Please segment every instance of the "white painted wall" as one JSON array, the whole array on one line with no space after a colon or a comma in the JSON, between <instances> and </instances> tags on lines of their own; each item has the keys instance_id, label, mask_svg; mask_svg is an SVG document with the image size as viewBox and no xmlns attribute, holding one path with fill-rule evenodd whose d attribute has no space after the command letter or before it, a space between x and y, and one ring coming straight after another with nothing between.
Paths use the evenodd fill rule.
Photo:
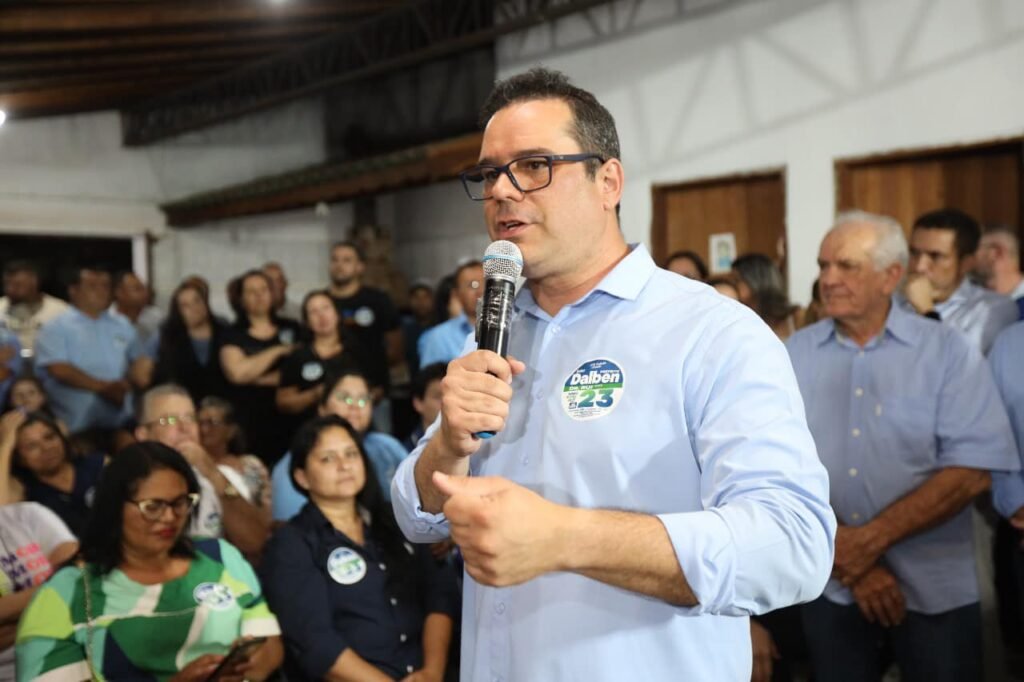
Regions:
<instances>
[{"instance_id":1,"label":"white painted wall","mask_svg":"<svg viewBox=\"0 0 1024 682\"><path fill-rule=\"evenodd\" d=\"M648 241L651 221L651 185L781 166L787 169L787 226L790 242L790 280L794 299L805 302L815 273L814 256L834 211L833 161L839 158L906 149L974 142L1024 135L1024 2L1013 0L619 0L589 12L501 39L497 51L500 76L541 63L564 71L606 103L618 121L628 179L622 214L625 233L631 241ZM320 161L323 155L318 102L305 102L141 150L121 149L114 114L10 123L0 131L0 230L81 230L132 234L163 229L155 202ZM333 206L328 228L309 211L226 222L166 235L155 248L154 279L162 293L182 276L206 266L228 271L274 257L285 262L297 293L307 281L323 281L325 256L317 251L351 220L348 206ZM412 278L440 276L462 257L480 255L486 244L478 205L468 201L454 182L381 196L380 221L396 235L396 260Z\"/></svg>"}]
</instances>

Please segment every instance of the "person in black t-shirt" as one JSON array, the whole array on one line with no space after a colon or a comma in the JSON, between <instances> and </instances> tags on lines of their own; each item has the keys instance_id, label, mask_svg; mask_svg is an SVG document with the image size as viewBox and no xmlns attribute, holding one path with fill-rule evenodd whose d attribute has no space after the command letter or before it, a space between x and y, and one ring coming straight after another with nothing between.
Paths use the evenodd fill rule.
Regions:
<instances>
[{"instance_id":1,"label":"person in black t-shirt","mask_svg":"<svg viewBox=\"0 0 1024 682\"><path fill-rule=\"evenodd\" d=\"M279 413L276 408L276 390L280 382L279 366L282 359L294 350L299 331L297 322L277 318L272 306L271 285L266 275L259 270L251 270L235 280L235 291L231 297L237 317L234 325L227 330L220 353L221 364L228 380L233 384L232 399L252 451L260 457L269 468L284 454L296 423L293 418Z\"/></svg>"},{"instance_id":2,"label":"person in black t-shirt","mask_svg":"<svg viewBox=\"0 0 1024 682\"><path fill-rule=\"evenodd\" d=\"M331 281L329 290L344 326L352 332L363 355L366 371L376 398L385 397L389 383L389 368L404 362L402 337L398 313L387 292L362 285L362 275L365 269L365 262L360 250L354 243L345 241L334 244L331 249L329 269Z\"/></svg>"},{"instance_id":3,"label":"person in black t-shirt","mask_svg":"<svg viewBox=\"0 0 1024 682\"><path fill-rule=\"evenodd\" d=\"M12 490L6 492L13 498L40 503L58 515L76 536L80 535L90 514L96 486L100 480L106 458L101 452L83 456L76 456L66 435L52 418L39 412L25 414L15 411L4 416L0 428L0 466L8 467L15 477L11 482Z\"/></svg>"},{"instance_id":4,"label":"person in black t-shirt","mask_svg":"<svg viewBox=\"0 0 1024 682\"><path fill-rule=\"evenodd\" d=\"M282 413L299 415L301 423L316 416L317 405L324 392L324 376L349 367L360 368L360 355L350 332L341 326L339 315L327 290L316 290L306 295L301 307L301 315L309 340L284 359L281 365L281 382L276 393L276 405Z\"/></svg>"}]
</instances>

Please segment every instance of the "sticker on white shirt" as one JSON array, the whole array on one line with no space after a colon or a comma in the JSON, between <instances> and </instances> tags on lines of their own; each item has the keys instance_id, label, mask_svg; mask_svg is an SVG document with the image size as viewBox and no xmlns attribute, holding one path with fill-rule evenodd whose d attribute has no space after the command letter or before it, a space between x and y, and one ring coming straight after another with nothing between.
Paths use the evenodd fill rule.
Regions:
<instances>
[{"instance_id":1,"label":"sticker on white shirt","mask_svg":"<svg viewBox=\"0 0 1024 682\"><path fill-rule=\"evenodd\" d=\"M332 551L327 562L328 573L335 582L344 585L352 585L357 583L365 577L367 570L366 562L356 551L346 547L339 547Z\"/></svg>"},{"instance_id":2,"label":"sticker on white shirt","mask_svg":"<svg viewBox=\"0 0 1024 682\"><path fill-rule=\"evenodd\" d=\"M323 366L318 362L307 362L302 366L301 375L304 381L311 382L317 381L319 379L323 376L324 372Z\"/></svg>"},{"instance_id":3,"label":"sticker on white shirt","mask_svg":"<svg viewBox=\"0 0 1024 682\"><path fill-rule=\"evenodd\" d=\"M230 589L225 585L219 583L205 582L198 585L193 592L193 596L197 604L204 605L215 610L221 611L229 608L235 603L235 599Z\"/></svg>"},{"instance_id":4,"label":"sticker on white shirt","mask_svg":"<svg viewBox=\"0 0 1024 682\"><path fill-rule=\"evenodd\" d=\"M375 315L373 310L369 307L363 306L356 310L353 317L356 324L362 327L367 327L372 326L375 320Z\"/></svg>"},{"instance_id":5,"label":"sticker on white shirt","mask_svg":"<svg viewBox=\"0 0 1024 682\"><path fill-rule=\"evenodd\" d=\"M586 362L573 371L565 381L562 394L562 407L566 414L574 420L585 421L602 417L612 412L621 398L624 388L624 373L616 363L608 359L597 359Z\"/></svg>"}]
</instances>

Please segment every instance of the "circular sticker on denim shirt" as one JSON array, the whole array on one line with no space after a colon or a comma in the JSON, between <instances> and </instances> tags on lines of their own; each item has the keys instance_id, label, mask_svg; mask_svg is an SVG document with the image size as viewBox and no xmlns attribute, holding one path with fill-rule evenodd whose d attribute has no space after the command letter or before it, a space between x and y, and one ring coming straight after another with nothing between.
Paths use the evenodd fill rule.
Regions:
<instances>
[{"instance_id":1,"label":"circular sticker on denim shirt","mask_svg":"<svg viewBox=\"0 0 1024 682\"><path fill-rule=\"evenodd\" d=\"M323 377L324 371L322 364L318 362L306 362L301 369L301 375L303 379L308 382L313 382Z\"/></svg>"},{"instance_id":2,"label":"circular sticker on denim shirt","mask_svg":"<svg viewBox=\"0 0 1024 682\"><path fill-rule=\"evenodd\" d=\"M566 414L574 420L583 421L590 420L605 416L613 411L621 398L624 390L624 374L619 365L608 359L595 359L582 364L569 375L564 384L562 395L562 407Z\"/></svg>"},{"instance_id":3,"label":"circular sticker on denim shirt","mask_svg":"<svg viewBox=\"0 0 1024 682\"><path fill-rule=\"evenodd\" d=\"M329 556L327 563L327 569L329 574L334 581L343 585L352 585L357 583L365 577L367 570L366 561L356 552L350 548L340 547L333 550Z\"/></svg>"},{"instance_id":4,"label":"circular sticker on denim shirt","mask_svg":"<svg viewBox=\"0 0 1024 682\"><path fill-rule=\"evenodd\" d=\"M193 596L197 604L204 605L219 611L228 609L234 604L235 599L229 587L221 583L205 582L198 585L193 592Z\"/></svg>"}]
</instances>

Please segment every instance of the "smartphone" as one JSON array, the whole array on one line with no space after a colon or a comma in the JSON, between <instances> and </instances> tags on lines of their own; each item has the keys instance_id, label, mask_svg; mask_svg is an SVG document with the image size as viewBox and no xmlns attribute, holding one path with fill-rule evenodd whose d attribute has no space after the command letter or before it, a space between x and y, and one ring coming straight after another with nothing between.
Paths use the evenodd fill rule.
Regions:
<instances>
[{"instance_id":1,"label":"smartphone","mask_svg":"<svg viewBox=\"0 0 1024 682\"><path fill-rule=\"evenodd\" d=\"M207 682L214 682L229 669L243 659L247 658L266 641L267 637L256 637L244 640L234 645L227 655L213 672L206 678Z\"/></svg>"}]
</instances>

